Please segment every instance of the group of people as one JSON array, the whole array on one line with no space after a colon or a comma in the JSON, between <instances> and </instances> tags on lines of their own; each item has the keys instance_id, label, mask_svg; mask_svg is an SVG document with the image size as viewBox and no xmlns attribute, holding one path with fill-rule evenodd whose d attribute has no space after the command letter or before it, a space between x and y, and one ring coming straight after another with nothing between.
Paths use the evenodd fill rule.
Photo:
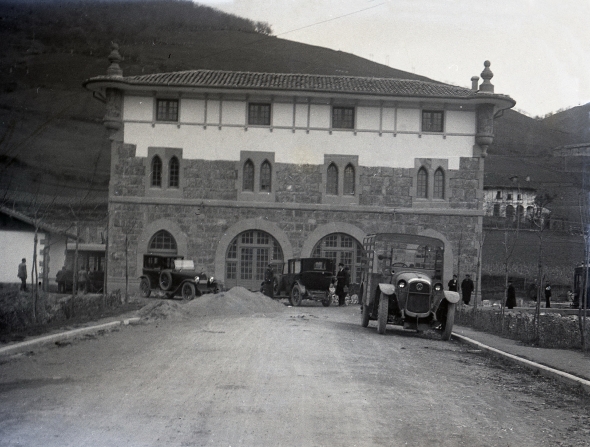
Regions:
<instances>
[{"instance_id":1,"label":"group of people","mask_svg":"<svg viewBox=\"0 0 590 447\"><path fill-rule=\"evenodd\" d=\"M469 305L471 300L471 296L474 290L474 284L471 278L470 274L466 274L465 277L461 283L461 289L462 299L465 304ZM452 279L448 282L448 290L451 291L458 292L458 281L457 276L458 275L454 274Z\"/></svg>"},{"instance_id":2,"label":"group of people","mask_svg":"<svg viewBox=\"0 0 590 447\"><path fill-rule=\"evenodd\" d=\"M79 292L87 293L89 290L90 280L88 270L82 269L78 272L77 283ZM20 291L27 291L27 276L28 278L27 269L26 258L22 258L22 261L19 265L17 275L21 282ZM61 270L56 275L56 280L58 287L58 293L66 293L67 271L64 265Z\"/></svg>"}]
</instances>

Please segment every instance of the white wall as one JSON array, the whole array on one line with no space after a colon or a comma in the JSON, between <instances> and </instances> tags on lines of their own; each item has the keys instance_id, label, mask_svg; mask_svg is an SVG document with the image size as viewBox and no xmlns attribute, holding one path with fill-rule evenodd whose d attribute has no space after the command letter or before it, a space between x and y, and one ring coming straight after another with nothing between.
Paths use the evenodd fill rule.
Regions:
<instances>
[{"instance_id":1,"label":"white wall","mask_svg":"<svg viewBox=\"0 0 590 447\"><path fill-rule=\"evenodd\" d=\"M30 283L34 244L34 233L22 231L0 231L0 246L2 250L2 254L0 257L0 282L5 283L20 283L20 279L17 276L18 270L18 266L21 262L22 258L26 258L27 262L27 275L28 273L27 283ZM39 240L44 236L39 235Z\"/></svg>"}]
</instances>

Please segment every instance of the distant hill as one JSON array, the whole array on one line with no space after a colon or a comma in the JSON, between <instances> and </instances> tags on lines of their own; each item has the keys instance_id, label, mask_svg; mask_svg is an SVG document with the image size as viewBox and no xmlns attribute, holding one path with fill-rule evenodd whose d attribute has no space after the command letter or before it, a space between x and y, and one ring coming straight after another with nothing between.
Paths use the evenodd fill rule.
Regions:
<instances>
[{"instance_id":1,"label":"distant hill","mask_svg":"<svg viewBox=\"0 0 590 447\"><path fill-rule=\"evenodd\" d=\"M93 2L85 0L73 2L47 0L10 2L0 0L0 39L3 43L0 55L0 191L18 191L21 196L85 196L91 189L96 201L106 201L110 166L109 142L102 124L105 106L80 86L84 79L106 73L111 40L119 42L124 60L121 65L126 75L204 68L232 70L387 77L433 81L428 78L375 63L347 53L285 40L270 35L272 24L251 21L187 1L167 1L157 0ZM552 148L583 138L583 111L588 116L588 106L566 111L543 120L535 120L508 109L496 122L496 138L486 162L486 179L502 180L519 167L519 172L551 172L554 184L571 179L561 174L550 155ZM537 175L546 180L550 175Z\"/></svg>"},{"instance_id":2,"label":"distant hill","mask_svg":"<svg viewBox=\"0 0 590 447\"><path fill-rule=\"evenodd\" d=\"M548 128L556 130L564 135L563 144L590 143L590 103L585 105L571 108L567 110L556 113L544 119L543 122Z\"/></svg>"}]
</instances>

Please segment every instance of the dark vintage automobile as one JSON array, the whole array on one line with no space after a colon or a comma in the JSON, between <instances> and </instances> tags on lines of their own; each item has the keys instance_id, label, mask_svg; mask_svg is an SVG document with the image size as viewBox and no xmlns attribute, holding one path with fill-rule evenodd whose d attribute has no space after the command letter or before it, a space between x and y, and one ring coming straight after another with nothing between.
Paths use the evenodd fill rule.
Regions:
<instances>
[{"instance_id":1,"label":"dark vintage automobile","mask_svg":"<svg viewBox=\"0 0 590 447\"><path fill-rule=\"evenodd\" d=\"M323 258L298 258L288 260L280 279L275 297L288 295L291 305L296 306L300 306L303 299L309 299L319 301L325 306L330 306L335 292L334 263L333 259Z\"/></svg>"},{"instance_id":2,"label":"dark vintage automobile","mask_svg":"<svg viewBox=\"0 0 590 447\"><path fill-rule=\"evenodd\" d=\"M219 287L215 279L202 272L196 271L193 260L185 260L179 256L166 256L149 254L144 256L144 262L142 272L140 279L140 289L142 297L149 297L153 289L159 294L170 298L179 295L186 300L190 300L204 293L218 293Z\"/></svg>"},{"instance_id":3,"label":"dark vintage automobile","mask_svg":"<svg viewBox=\"0 0 590 447\"><path fill-rule=\"evenodd\" d=\"M397 324L409 329L420 331L430 328L440 330L443 341L450 338L454 322L455 306L459 299L459 293L443 290L442 276L444 253L444 245L442 241L430 237L390 233L368 235L363 242L364 254L363 258L360 295L361 307L361 325L366 328L371 320L377 320L377 331L381 334L386 333L386 324Z\"/></svg>"}]
</instances>

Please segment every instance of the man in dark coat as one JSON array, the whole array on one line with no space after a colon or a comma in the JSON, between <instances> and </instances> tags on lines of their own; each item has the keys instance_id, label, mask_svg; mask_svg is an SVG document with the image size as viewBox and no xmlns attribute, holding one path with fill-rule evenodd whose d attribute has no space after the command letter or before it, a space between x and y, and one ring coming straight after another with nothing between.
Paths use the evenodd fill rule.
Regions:
<instances>
[{"instance_id":1,"label":"man in dark coat","mask_svg":"<svg viewBox=\"0 0 590 447\"><path fill-rule=\"evenodd\" d=\"M339 306L343 306L346 304L345 301L346 294L345 289L348 285L348 275L344 267L344 263L339 263L339 269L336 276L337 280L336 290L336 294L339 299Z\"/></svg>"},{"instance_id":2,"label":"man in dark coat","mask_svg":"<svg viewBox=\"0 0 590 447\"><path fill-rule=\"evenodd\" d=\"M466 274L464 279L461 284L462 299L466 305L469 305L471 297L471 295L474 289L474 284L470 277L470 274Z\"/></svg>"},{"instance_id":3,"label":"man in dark coat","mask_svg":"<svg viewBox=\"0 0 590 447\"><path fill-rule=\"evenodd\" d=\"M454 274L452 279L449 281L448 286L448 290L457 292L458 288L458 283L457 276L458 275Z\"/></svg>"},{"instance_id":4,"label":"man in dark coat","mask_svg":"<svg viewBox=\"0 0 590 447\"><path fill-rule=\"evenodd\" d=\"M265 272L264 283L264 294L268 296L269 297L274 298L274 271L271 264L268 264L267 268Z\"/></svg>"},{"instance_id":5,"label":"man in dark coat","mask_svg":"<svg viewBox=\"0 0 590 447\"><path fill-rule=\"evenodd\" d=\"M511 281L509 281L507 290L506 295L507 296L506 303L506 307L509 309L513 309L516 305L516 298L515 289Z\"/></svg>"},{"instance_id":6,"label":"man in dark coat","mask_svg":"<svg viewBox=\"0 0 590 447\"><path fill-rule=\"evenodd\" d=\"M550 301L552 295L551 290L551 286L549 281L547 281L545 286L544 291L546 303L546 308L551 308Z\"/></svg>"},{"instance_id":7,"label":"man in dark coat","mask_svg":"<svg viewBox=\"0 0 590 447\"><path fill-rule=\"evenodd\" d=\"M22 258L22 262L19 264L18 268L18 272L17 276L21 279L22 284L21 285L20 290L25 291L27 290L26 283L27 277L27 273L26 258Z\"/></svg>"}]
</instances>

